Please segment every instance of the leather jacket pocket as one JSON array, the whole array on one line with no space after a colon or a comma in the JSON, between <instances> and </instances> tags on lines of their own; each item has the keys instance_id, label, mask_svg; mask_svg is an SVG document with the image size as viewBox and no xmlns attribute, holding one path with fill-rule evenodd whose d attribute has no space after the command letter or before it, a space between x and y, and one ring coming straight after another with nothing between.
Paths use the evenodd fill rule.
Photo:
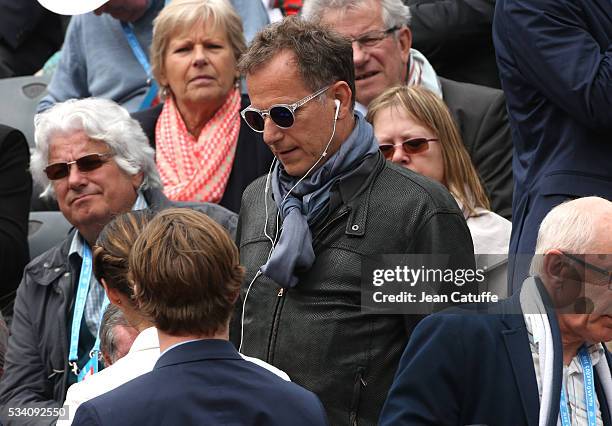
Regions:
<instances>
[{"instance_id":1,"label":"leather jacket pocket","mask_svg":"<svg viewBox=\"0 0 612 426\"><path fill-rule=\"evenodd\" d=\"M358 420L359 406L362 388L366 386L367 384L364 378L365 372L365 367L358 367L355 376L353 386L352 398L351 400L349 424L352 426L358 426Z\"/></svg>"}]
</instances>

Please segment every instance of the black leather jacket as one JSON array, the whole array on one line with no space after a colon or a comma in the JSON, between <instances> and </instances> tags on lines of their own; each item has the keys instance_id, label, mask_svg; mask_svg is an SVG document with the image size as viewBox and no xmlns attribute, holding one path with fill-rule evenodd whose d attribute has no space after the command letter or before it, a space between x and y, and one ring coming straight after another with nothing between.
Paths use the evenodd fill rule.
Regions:
<instances>
[{"instance_id":1,"label":"black leather jacket","mask_svg":"<svg viewBox=\"0 0 612 426\"><path fill-rule=\"evenodd\" d=\"M415 253L450 253L452 265L474 268L473 248L469 230L456 204L444 187L431 180L388 162L378 153L363 162L355 173L331 190L330 215L312 229L313 245L316 259L310 270L301 274L297 286L286 291L266 276L260 276L252 283L244 308L243 340L242 353L260 358L284 370L292 380L317 394L324 405L332 425L375 425L408 337L421 316L375 315L365 313L361 308L361 261L367 256L380 254ZM242 302L258 268L266 262L271 243L264 233L265 224L269 235L274 237L277 208L270 195L264 193L266 179L265 175L249 186L244 194L237 232L241 261L247 270L242 295ZM240 341L241 302L232 332L232 341L238 346ZM268 215L266 224L264 196L268 197Z\"/></svg>"}]
</instances>

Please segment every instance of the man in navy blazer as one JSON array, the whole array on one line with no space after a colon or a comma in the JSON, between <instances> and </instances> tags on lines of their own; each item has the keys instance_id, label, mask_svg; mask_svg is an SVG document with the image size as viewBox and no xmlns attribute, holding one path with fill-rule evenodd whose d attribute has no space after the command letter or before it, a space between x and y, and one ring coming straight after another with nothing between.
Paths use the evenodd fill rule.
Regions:
<instances>
[{"instance_id":1,"label":"man in navy blazer","mask_svg":"<svg viewBox=\"0 0 612 426\"><path fill-rule=\"evenodd\" d=\"M158 331L161 355L152 371L80 406L73 421L74 425L289 425L327 425L323 406L314 394L241 357L228 339L229 320L239 292L244 271L239 262L238 250L226 232L204 214L188 209L169 209L157 215L138 238L132 248L129 267L136 301L142 312L151 317Z\"/></svg>"},{"instance_id":2,"label":"man in navy blazer","mask_svg":"<svg viewBox=\"0 0 612 426\"><path fill-rule=\"evenodd\" d=\"M550 209L568 199L596 195L612 201L612 144L609 139L612 128L612 4L608 1L576 0L498 0L494 20L493 35L501 82L506 97L514 147L513 165L514 191L512 215L513 221L510 254L527 254L510 263L509 282L513 291L517 290L528 273L530 255L534 253L538 226Z\"/></svg>"},{"instance_id":3,"label":"man in navy blazer","mask_svg":"<svg viewBox=\"0 0 612 426\"><path fill-rule=\"evenodd\" d=\"M543 221L538 237L536 252L543 255L534 257L532 271L537 277L527 279L522 288L509 299L496 305L473 305L451 313L440 313L425 318L416 328L406 348L381 416L381 425L458 425L483 424L499 426L536 425L556 426L560 413L566 413L573 424L586 425L587 394L589 389L594 389L593 418L607 426L612 425L612 356L601 342L612 341L612 235L604 230L612 229L612 203L596 196L567 202L553 209ZM568 404L561 400L562 389Z\"/></svg>"}]
</instances>

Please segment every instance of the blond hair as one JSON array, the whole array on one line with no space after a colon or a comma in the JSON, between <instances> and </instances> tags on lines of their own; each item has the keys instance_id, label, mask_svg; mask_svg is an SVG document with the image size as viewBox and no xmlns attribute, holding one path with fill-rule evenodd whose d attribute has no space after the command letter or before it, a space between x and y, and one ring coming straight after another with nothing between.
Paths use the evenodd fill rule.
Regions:
<instances>
[{"instance_id":1,"label":"blond hair","mask_svg":"<svg viewBox=\"0 0 612 426\"><path fill-rule=\"evenodd\" d=\"M164 65L164 60L168 46L172 37L176 34L185 33L197 25L209 25L211 30L223 29L227 35L237 63L239 59L246 49L246 43L243 30L242 20L228 0L173 0L161 11L154 21L153 33L150 54L151 64L153 75L158 82L165 72Z\"/></svg>"},{"instance_id":2,"label":"blond hair","mask_svg":"<svg viewBox=\"0 0 612 426\"><path fill-rule=\"evenodd\" d=\"M456 125L447 107L440 98L430 91L424 88L416 86L399 86L387 90L372 101L369 105L366 119L372 124L377 113L384 109L393 107L404 110L410 117L437 135L441 148L445 179L448 190L461 202L471 215L475 214L475 209L478 207L490 210L490 204L483 186L462 140Z\"/></svg>"}]
</instances>

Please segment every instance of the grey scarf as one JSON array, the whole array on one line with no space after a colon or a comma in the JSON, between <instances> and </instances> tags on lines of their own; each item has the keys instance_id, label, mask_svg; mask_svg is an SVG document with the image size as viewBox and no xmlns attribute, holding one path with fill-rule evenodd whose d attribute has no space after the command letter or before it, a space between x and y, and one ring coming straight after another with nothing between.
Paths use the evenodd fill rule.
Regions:
<instances>
[{"instance_id":1,"label":"grey scarf","mask_svg":"<svg viewBox=\"0 0 612 426\"><path fill-rule=\"evenodd\" d=\"M283 220L283 225L278 243L274 248L268 261L261 268L261 272L285 288L294 287L298 282L297 273L308 270L314 262L315 257L312 245L310 226L326 215L330 197L330 189L334 183L351 175L359 164L367 157L374 154L379 150L371 125L365 121L362 114L355 112L356 124L350 136L343 142L338 151L301 183L287 196L288 191L295 185L300 178L288 175L280 163L273 168L271 183L274 198Z\"/></svg>"}]
</instances>

